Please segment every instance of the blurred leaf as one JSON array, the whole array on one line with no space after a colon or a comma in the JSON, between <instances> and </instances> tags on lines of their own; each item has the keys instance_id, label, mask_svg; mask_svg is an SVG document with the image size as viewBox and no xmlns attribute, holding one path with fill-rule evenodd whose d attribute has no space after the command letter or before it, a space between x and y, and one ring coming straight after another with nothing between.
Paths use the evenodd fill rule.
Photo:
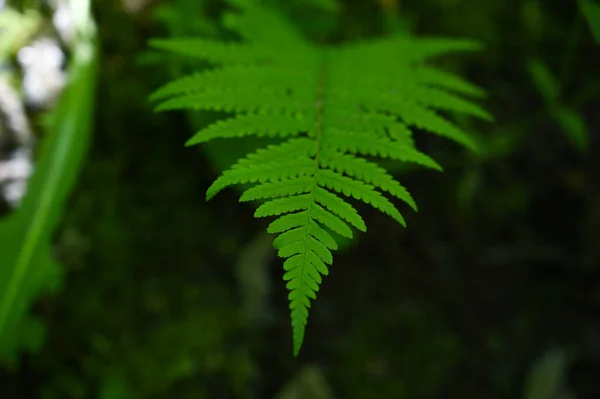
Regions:
<instances>
[{"instance_id":1,"label":"blurred leaf","mask_svg":"<svg viewBox=\"0 0 600 399\"><path fill-rule=\"evenodd\" d=\"M333 399L333 393L320 369L313 366L305 366L292 380L287 383L275 397L277 399L302 399L306 398L317 399Z\"/></svg>"},{"instance_id":2,"label":"blurred leaf","mask_svg":"<svg viewBox=\"0 0 600 399\"><path fill-rule=\"evenodd\" d=\"M341 7L340 3L336 0L304 0L300 1L295 2L304 5L308 5L316 7L325 10L325 11L336 12L340 11Z\"/></svg>"},{"instance_id":3,"label":"blurred leaf","mask_svg":"<svg viewBox=\"0 0 600 399\"><path fill-rule=\"evenodd\" d=\"M583 151L589 148L589 134L585 123L581 115L572 109L568 108L563 108L561 107L556 114L556 118L572 143L578 150Z\"/></svg>"},{"instance_id":4,"label":"blurred leaf","mask_svg":"<svg viewBox=\"0 0 600 399\"><path fill-rule=\"evenodd\" d=\"M490 161L510 155L520 146L523 139L523 135L521 129L509 128L499 128L494 130L491 134L479 137L480 148L482 148L481 154L481 158Z\"/></svg>"},{"instance_id":5,"label":"blurred leaf","mask_svg":"<svg viewBox=\"0 0 600 399\"><path fill-rule=\"evenodd\" d=\"M129 392L128 385L125 379L120 373L114 373L109 376L102 382L99 395L99 399L124 399L131 398L131 393Z\"/></svg>"},{"instance_id":6,"label":"blurred leaf","mask_svg":"<svg viewBox=\"0 0 600 399\"><path fill-rule=\"evenodd\" d=\"M564 391L564 382L568 364L567 354L562 350L558 349L554 349L548 351L539 359L534 363L532 367L525 383L525 388L524 399L559 399L571 397L569 393Z\"/></svg>"},{"instance_id":7,"label":"blurred leaf","mask_svg":"<svg viewBox=\"0 0 600 399\"><path fill-rule=\"evenodd\" d=\"M552 103L558 99L559 91L559 84L546 64L538 60L532 60L529 65L529 71L536 87L544 99L546 103Z\"/></svg>"},{"instance_id":8,"label":"blurred leaf","mask_svg":"<svg viewBox=\"0 0 600 399\"><path fill-rule=\"evenodd\" d=\"M20 13L9 7L6 7L0 11L0 61L14 53L24 46L30 39L40 28L42 24L42 19L38 12L34 10L29 10L24 13Z\"/></svg>"},{"instance_id":9,"label":"blurred leaf","mask_svg":"<svg viewBox=\"0 0 600 399\"><path fill-rule=\"evenodd\" d=\"M478 168L474 167L468 172L463 176L461 180L457 186L457 200L459 205L464 209L462 210L472 209L473 201L478 192L481 188L482 184L481 174Z\"/></svg>"},{"instance_id":10,"label":"blurred leaf","mask_svg":"<svg viewBox=\"0 0 600 399\"><path fill-rule=\"evenodd\" d=\"M271 292L271 283L269 273L269 265L274 256L272 245L273 239L265 233L261 233L244 246L236 262L235 271L242 303L242 316L247 319L250 325L260 325L268 319L270 315L269 303L268 303Z\"/></svg>"},{"instance_id":11,"label":"blurred leaf","mask_svg":"<svg viewBox=\"0 0 600 399\"><path fill-rule=\"evenodd\" d=\"M30 180L27 193L20 208L0 223L0 241L2 248L0 255L0 355L5 360L14 357L21 345L20 336L28 307L41 293L55 291L60 281L60 268L52 259L50 242L55 228L62 214L64 204L72 188L87 147L92 112L96 70L96 49L90 42L82 41L76 45L69 70L70 81L56 109L51 116L48 136L42 144L42 148L35 172Z\"/></svg>"},{"instance_id":12,"label":"blurred leaf","mask_svg":"<svg viewBox=\"0 0 600 399\"><path fill-rule=\"evenodd\" d=\"M158 4L153 11L153 15L156 20L167 28L170 36L180 36L193 35L212 36L216 35L218 30L216 24L212 21L207 12L208 5L209 1L199 0L175 0L166 4ZM188 18L191 14L195 18Z\"/></svg>"},{"instance_id":13,"label":"blurred leaf","mask_svg":"<svg viewBox=\"0 0 600 399\"><path fill-rule=\"evenodd\" d=\"M538 0L530 0L522 3L521 10L521 16L523 23L528 29L531 34L535 37L539 37L543 34L544 22L544 17L543 10Z\"/></svg>"},{"instance_id":14,"label":"blurred leaf","mask_svg":"<svg viewBox=\"0 0 600 399\"><path fill-rule=\"evenodd\" d=\"M574 110L560 105L559 96L559 85L549 68L545 64L538 60L533 60L530 64L530 73L535 84L538 90L541 94L551 115L561 126L568 138L577 149L582 151L588 148L589 142L587 129L584 121L580 114Z\"/></svg>"},{"instance_id":15,"label":"blurred leaf","mask_svg":"<svg viewBox=\"0 0 600 399\"><path fill-rule=\"evenodd\" d=\"M600 45L600 5L592 0L579 0L579 7L582 14L583 14L589 25L593 36L596 42Z\"/></svg>"}]
</instances>

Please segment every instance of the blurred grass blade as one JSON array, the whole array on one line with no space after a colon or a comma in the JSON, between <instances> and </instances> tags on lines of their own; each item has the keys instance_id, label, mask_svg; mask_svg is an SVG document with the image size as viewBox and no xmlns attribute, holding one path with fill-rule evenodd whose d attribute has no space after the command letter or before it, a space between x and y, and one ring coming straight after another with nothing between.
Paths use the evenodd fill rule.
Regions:
<instances>
[{"instance_id":1,"label":"blurred grass blade","mask_svg":"<svg viewBox=\"0 0 600 399\"><path fill-rule=\"evenodd\" d=\"M542 96L547 105L552 104L559 99L559 85L554 76L546 64L538 60L532 60L529 65L529 72L536 87Z\"/></svg>"},{"instance_id":2,"label":"blurred grass blade","mask_svg":"<svg viewBox=\"0 0 600 399\"><path fill-rule=\"evenodd\" d=\"M590 27L593 36L596 42L600 45L600 3L595 2L591 0L579 0L579 7L581 12L587 21L587 22Z\"/></svg>"},{"instance_id":3,"label":"blurred grass blade","mask_svg":"<svg viewBox=\"0 0 600 399\"><path fill-rule=\"evenodd\" d=\"M556 117L570 141L579 151L586 151L589 147L590 138L585 122L581 115L575 111L569 108L560 108L557 113Z\"/></svg>"},{"instance_id":4,"label":"blurred grass blade","mask_svg":"<svg viewBox=\"0 0 600 399\"><path fill-rule=\"evenodd\" d=\"M570 393L565 388L565 379L569 362L567 354L562 349L552 349L547 352L533 364L525 383L524 399L555 399L565 397L569 397Z\"/></svg>"},{"instance_id":5,"label":"blurred grass blade","mask_svg":"<svg viewBox=\"0 0 600 399\"><path fill-rule=\"evenodd\" d=\"M30 305L41 293L55 290L60 281L60 267L51 259L51 238L61 216L65 203L72 188L86 151L90 132L94 99L96 72L96 48L92 40L85 38L75 44L69 68L69 82L56 109L51 113L48 133L42 143L41 152L37 161L35 171L28 184L28 191L19 209L0 222L0 361L10 359L23 344L20 338L28 320L26 316Z\"/></svg>"},{"instance_id":6,"label":"blurred grass blade","mask_svg":"<svg viewBox=\"0 0 600 399\"><path fill-rule=\"evenodd\" d=\"M582 117L577 111L562 105L559 97L560 85L546 64L538 60L532 60L529 65L529 72L536 87L540 93L550 114L560 125L564 133L576 149L583 152L587 150L589 146L589 134L585 122Z\"/></svg>"}]
</instances>

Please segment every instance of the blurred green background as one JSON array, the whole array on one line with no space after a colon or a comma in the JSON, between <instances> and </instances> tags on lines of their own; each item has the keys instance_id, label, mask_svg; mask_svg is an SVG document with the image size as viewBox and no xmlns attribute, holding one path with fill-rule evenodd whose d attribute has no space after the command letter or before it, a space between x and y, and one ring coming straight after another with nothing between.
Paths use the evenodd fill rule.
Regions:
<instances>
[{"instance_id":1,"label":"blurred green background","mask_svg":"<svg viewBox=\"0 0 600 399\"><path fill-rule=\"evenodd\" d=\"M174 113L154 114L147 96L168 80L201 66L150 51L146 42L153 37L197 35L221 37L220 16L224 6L220 1L180 0L106 0L93 3L100 52L91 146L53 236L53 254L64 272L57 293L38 297L31 311L45 325L45 339L14 362L0 363L0 398L119 398L439 399L600 399L600 58L598 2L575 2L480 0L348 0L337 10L324 0L270 1L290 15L301 29L317 41L351 39L396 33L459 36L482 40L485 50L441 62L489 91L483 105L497 118L491 125L465 120L484 150L476 156L444 141L429 137L418 144L445 168L445 172L393 169L420 206L417 214L403 208L407 230L368 207L360 207L370 231L340 252L312 308L303 349L297 360L292 357L287 295L280 264L265 232L267 221L253 219L251 205L237 203L237 193L231 190L206 204L203 193L224 166L230 163L247 145L242 141L204 147L183 147L186 140L215 115ZM19 48L34 40L21 30L21 44L0 48L3 65L14 65ZM24 0L11 2L16 10L35 9L46 22L57 9ZM27 109L39 140L44 143L43 112ZM23 75L14 68L10 81L18 88Z\"/></svg>"}]
</instances>

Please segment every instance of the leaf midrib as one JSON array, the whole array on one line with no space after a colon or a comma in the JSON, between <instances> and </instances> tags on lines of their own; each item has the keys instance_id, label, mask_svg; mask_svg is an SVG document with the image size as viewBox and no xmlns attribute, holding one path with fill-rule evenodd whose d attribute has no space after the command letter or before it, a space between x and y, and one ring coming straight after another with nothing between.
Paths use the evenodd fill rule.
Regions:
<instances>
[{"instance_id":1,"label":"leaf midrib","mask_svg":"<svg viewBox=\"0 0 600 399\"><path fill-rule=\"evenodd\" d=\"M304 258L301 265L300 282L300 287L303 287L303 281L306 276L304 270L309 257L307 255L310 250L308 243L310 239L310 220L315 220L312 214L313 205L315 204L315 193L319 176L321 151L321 144L323 129L323 119L326 78L326 69L327 71L326 59L322 59L317 68L318 72L317 89L317 94L315 102L316 113L315 128L315 172L313 176L314 180L310 193L310 204L307 210L307 221L304 234ZM298 355L303 342L294 342L294 356ZM303 330L307 327L305 325L300 328ZM295 327L296 331L299 328Z\"/></svg>"}]
</instances>

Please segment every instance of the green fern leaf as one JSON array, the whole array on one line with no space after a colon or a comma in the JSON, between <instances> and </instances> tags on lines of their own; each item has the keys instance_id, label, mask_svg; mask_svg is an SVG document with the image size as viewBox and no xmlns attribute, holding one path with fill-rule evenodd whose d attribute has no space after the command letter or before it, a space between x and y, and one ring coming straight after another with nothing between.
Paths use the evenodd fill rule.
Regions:
<instances>
[{"instance_id":1,"label":"green fern leaf","mask_svg":"<svg viewBox=\"0 0 600 399\"><path fill-rule=\"evenodd\" d=\"M459 113L491 121L489 113L464 96L482 97L484 91L458 77L425 64L431 58L448 53L478 50L479 44L469 40L421 39L394 37L330 47L315 46L303 39L287 20L270 9L250 0L229 0L240 11L225 18L226 25L241 36L241 43L223 43L215 41L191 39L156 40L151 43L156 47L207 61L215 66L167 84L155 92L152 99L160 102L156 110L190 109L228 111L233 115L204 128L188 141L188 146L218 139L233 139L248 136L267 137L283 141L257 150L241 159L222 174L207 190L207 200L231 185L254 183L241 196L240 201L262 201L255 213L255 217L275 217L268 227L268 233L277 235L273 244L282 258L289 295L294 354L298 354L303 342L311 299L315 299L324 275L328 274L333 261L332 251L338 248L335 234L351 239L354 229L366 232L366 223L347 199L358 200L370 205L405 225L405 220L396 206L386 195L401 200L416 211L417 205L407 190L371 158L376 157L417 164L441 171L441 166L414 146L412 129L418 128L450 139L472 149L477 147L467 133L442 116L440 112Z\"/></svg>"}]
</instances>

